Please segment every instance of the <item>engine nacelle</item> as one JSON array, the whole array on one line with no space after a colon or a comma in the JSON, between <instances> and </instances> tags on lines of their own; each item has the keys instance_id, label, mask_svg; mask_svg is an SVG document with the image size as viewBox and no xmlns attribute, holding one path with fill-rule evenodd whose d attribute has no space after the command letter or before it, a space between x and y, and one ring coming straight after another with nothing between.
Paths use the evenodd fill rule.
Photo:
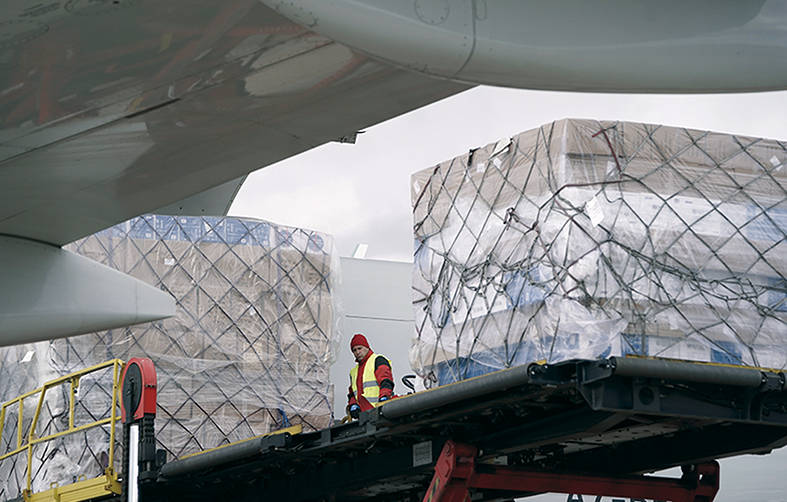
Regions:
<instances>
[{"instance_id":1,"label":"engine nacelle","mask_svg":"<svg viewBox=\"0 0 787 502\"><path fill-rule=\"evenodd\" d=\"M398 1L380 0L261 0L266 4L301 25L388 63L434 76L465 82L537 89L612 92L727 92L787 89L787 32L782 28L787 22L787 11L776 1L661 0L657 2L621 0L427 0Z\"/></svg>"},{"instance_id":2,"label":"engine nacelle","mask_svg":"<svg viewBox=\"0 0 787 502\"><path fill-rule=\"evenodd\" d=\"M6 236L0 236L0 346L26 343L114 328L170 317L175 314L175 300L169 294L128 275L52 245Z\"/></svg>"}]
</instances>

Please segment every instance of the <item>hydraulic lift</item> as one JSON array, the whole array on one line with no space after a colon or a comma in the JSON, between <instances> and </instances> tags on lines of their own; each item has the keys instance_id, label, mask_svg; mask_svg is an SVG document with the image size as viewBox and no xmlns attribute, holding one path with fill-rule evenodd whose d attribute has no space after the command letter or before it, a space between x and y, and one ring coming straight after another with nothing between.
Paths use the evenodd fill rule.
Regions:
<instances>
[{"instance_id":1,"label":"hydraulic lift","mask_svg":"<svg viewBox=\"0 0 787 502\"><path fill-rule=\"evenodd\" d=\"M630 499L681 502L712 502L719 489L719 466L715 459L747 453L766 453L787 444L787 390L784 373L755 369L647 359L612 358L595 361L578 361L513 368L399 398L362 414L359 420L315 432L269 436L162 464L155 481L141 487L140 498L146 501L199 500L212 497L225 497L230 486L234 500L258 500L260 496L298 501L313 500L459 501L506 500L548 492L625 497ZM684 475L675 479L645 475L651 472L681 465Z\"/></svg>"},{"instance_id":2,"label":"hydraulic lift","mask_svg":"<svg viewBox=\"0 0 787 502\"><path fill-rule=\"evenodd\" d=\"M497 490L521 494L551 492L573 494L620 496L641 500L648 498L660 501L685 502L712 502L719 490L719 465L717 461L684 467L681 479L646 476L625 476L609 477L541 472L491 465L476 464L478 449L471 446L447 441L435 465L435 474L422 502L462 502L471 500L470 489Z\"/></svg>"},{"instance_id":3,"label":"hydraulic lift","mask_svg":"<svg viewBox=\"0 0 787 502\"><path fill-rule=\"evenodd\" d=\"M784 372L660 360L613 358L594 361L569 361L552 365L535 364L508 369L395 399L364 413L359 420L308 433L291 428L167 462L155 449L156 373L149 359L133 359L126 364L120 382L124 449L122 489L107 489L89 499L155 502L194 501L231 498L240 502L279 498L292 502L314 500L430 502L499 501L549 492L574 494L568 500L580 500L578 494L620 497L641 501L712 502L719 490L719 466L716 459L748 453L763 454L787 444L787 389ZM24 500L82 500L68 486L40 493L24 493ZM684 474L678 478L663 478L646 474L681 465Z\"/></svg>"}]
</instances>

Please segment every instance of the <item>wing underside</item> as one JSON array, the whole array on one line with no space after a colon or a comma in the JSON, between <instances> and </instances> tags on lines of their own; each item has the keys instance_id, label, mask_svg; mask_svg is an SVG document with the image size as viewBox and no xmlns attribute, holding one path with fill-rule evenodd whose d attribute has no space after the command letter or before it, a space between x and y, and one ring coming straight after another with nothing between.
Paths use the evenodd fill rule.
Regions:
<instances>
[{"instance_id":1,"label":"wing underside","mask_svg":"<svg viewBox=\"0 0 787 502\"><path fill-rule=\"evenodd\" d=\"M0 233L61 245L141 213L153 211L243 176L249 172L457 92L467 87L397 70L371 60L289 21L253 0L160 2L125 0L105 3L74 0L61 5L29 7L29 2L12 2L3 7L0 43ZM235 194L230 188L217 193Z\"/></svg>"},{"instance_id":2,"label":"wing underside","mask_svg":"<svg viewBox=\"0 0 787 502\"><path fill-rule=\"evenodd\" d=\"M225 212L246 174L326 142L352 136L356 131L465 89L464 85L435 80L380 64L289 21L254 0L209 1L79 0L49 4L10 0L0 7L0 282L0 346L87 332L165 317L175 313L172 297L150 286L62 250L58 247L139 214L154 211L175 214Z\"/></svg>"}]
</instances>

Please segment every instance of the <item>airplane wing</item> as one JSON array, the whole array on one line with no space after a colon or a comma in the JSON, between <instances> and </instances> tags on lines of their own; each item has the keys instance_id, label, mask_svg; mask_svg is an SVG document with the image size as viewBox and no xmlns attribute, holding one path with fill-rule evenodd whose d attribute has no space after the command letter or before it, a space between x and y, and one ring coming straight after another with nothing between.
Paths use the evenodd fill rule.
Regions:
<instances>
[{"instance_id":1,"label":"airplane wing","mask_svg":"<svg viewBox=\"0 0 787 502\"><path fill-rule=\"evenodd\" d=\"M158 2L141 0L43 2L9 1L0 8L0 305L0 345L44 339L151 320L175 311L171 299L160 291L127 277L108 273L58 248L62 245L142 213L154 211L184 214L225 211L247 173L327 142L350 138L359 130L466 89L466 85L437 80L382 64L291 22L255 0ZM108 288L77 288L79 282L112 285Z\"/></svg>"},{"instance_id":2,"label":"airplane wing","mask_svg":"<svg viewBox=\"0 0 787 502\"><path fill-rule=\"evenodd\" d=\"M151 211L238 178L267 165L459 91L467 86L420 77L373 61L289 21L254 0L183 2L152 2L127 0L99 2L77 0L44 6L19 0L3 8L0 43L4 57L0 79L0 196L0 233L61 245L147 211Z\"/></svg>"}]
</instances>

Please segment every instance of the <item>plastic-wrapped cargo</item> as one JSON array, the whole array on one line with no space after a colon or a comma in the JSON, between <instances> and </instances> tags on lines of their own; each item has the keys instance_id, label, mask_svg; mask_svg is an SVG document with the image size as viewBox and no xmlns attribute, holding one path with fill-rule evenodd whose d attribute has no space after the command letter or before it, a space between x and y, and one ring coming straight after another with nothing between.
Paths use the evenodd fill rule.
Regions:
<instances>
[{"instance_id":1,"label":"plastic-wrapped cargo","mask_svg":"<svg viewBox=\"0 0 787 502\"><path fill-rule=\"evenodd\" d=\"M33 445L31 460L31 487L34 492L46 491L53 484L64 485L86 478L101 476L109 465L110 427L104 424ZM6 402L41 387L45 383L59 376L47 357L50 348L47 342L0 348L0 401ZM113 367L109 366L81 376L77 388L74 418L74 427L86 426L97 421L111 418ZM33 438L39 438L67 431L69 426L69 403L70 381L46 390ZM0 460L0 500L20 499L26 486L27 466L27 449ZM0 457L17 450L19 405L15 403L6 408L0 440ZM22 444L25 446L41 395L37 393L23 399ZM122 427L118 424L115 431L116 436L113 469L118 472L121 466L122 446L120 440Z\"/></svg>"},{"instance_id":2,"label":"plastic-wrapped cargo","mask_svg":"<svg viewBox=\"0 0 787 502\"><path fill-rule=\"evenodd\" d=\"M153 284L173 295L178 305L175 318L28 346L0 349L3 377L0 402L39 386L47 378L67 374L113 358L149 357L155 362L158 375L157 446L166 450L170 459L300 423L306 431L326 427L331 421L333 390L328 376L338 335L337 299L338 259L329 235L252 219L147 215L131 220L66 246L66 248ZM60 459L70 462L62 480L41 471L33 480L45 490L51 481L71 482L74 475L96 476L104 470L108 432L104 438L75 437L38 454L50 472ZM81 384L77 414L109 416L112 375L101 375L93 385ZM57 423L66 395L53 397L49 412L45 412L44 423ZM23 467L0 463L0 476L23 477ZM0 445L0 456L10 445ZM16 417L6 417L7 425Z\"/></svg>"},{"instance_id":3,"label":"plastic-wrapped cargo","mask_svg":"<svg viewBox=\"0 0 787 502\"><path fill-rule=\"evenodd\" d=\"M417 333L411 348L411 363L428 385L445 383L506 367L531 362L627 355L651 356L784 369L787 359L787 143L689 129L636 123L565 119L486 146L412 175L415 246L413 289Z\"/></svg>"}]
</instances>

